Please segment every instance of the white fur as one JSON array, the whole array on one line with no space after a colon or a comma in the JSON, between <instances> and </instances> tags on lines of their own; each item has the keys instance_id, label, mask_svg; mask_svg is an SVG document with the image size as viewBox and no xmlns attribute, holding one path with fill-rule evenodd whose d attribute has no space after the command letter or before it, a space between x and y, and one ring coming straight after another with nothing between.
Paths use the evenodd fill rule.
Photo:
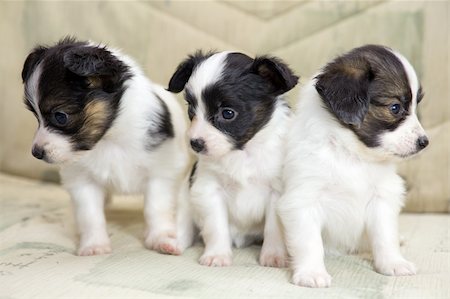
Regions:
<instances>
[{"instance_id":1,"label":"white fur","mask_svg":"<svg viewBox=\"0 0 450 299\"><path fill-rule=\"evenodd\" d=\"M205 155L213 157L219 157L225 155L233 149L233 145L231 144L226 136L205 119L201 106L199 104L199 109L197 109L196 115L192 120L191 125L188 131L188 135L190 139L200 139L204 140L207 145L207 151Z\"/></svg>"},{"instance_id":2,"label":"white fur","mask_svg":"<svg viewBox=\"0 0 450 299\"><path fill-rule=\"evenodd\" d=\"M413 275L416 271L415 266L403 258L399 248L397 218L404 201L405 188L402 180L396 173L394 154L407 153L411 146L415 147L418 134L424 134L414 112L395 132L386 133L380 148L370 149L360 142L352 131L338 124L324 107L314 85L316 80L312 79L301 92L296 115L289 130L284 172L285 191L279 202L278 209L279 216L284 226L287 249L292 259L293 283L301 286L312 287L328 287L331 283L331 278L326 269L324 262L324 252L343 253L354 252L370 248L373 254L375 269L384 275ZM401 59L407 70L413 95L413 111L415 111L418 83L414 71ZM410 145L409 139L414 139L414 145Z\"/></svg>"},{"instance_id":3,"label":"white fur","mask_svg":"<svg viewBox=\"0 0 450 299\"><path fill-rule=\"evenodd\" d=\"M38 110L39 98L38 99L39 91L39 85L40 77L42 73L42 69L41 64L38 64L28 80L27 80L25 88L25 92L27 96L27 98L34 109L36 111L39 123L43 122L42 121L42 116L39 109Z\"/></svg>"},{"instance_id":4,"label":"white fur","mask_svg":"<svg viewBox=\"0 0 450 299\"><path fill-rule=\"evenodd\" d=\"M148 80L132 59L113 49L114 56L129 66L133 76L124 83L126 87L120 102L119 112L111 127L92 149L81 153L69 152L68 141L63 137L40 126L37 132L34 143L47 144L46 153L51 155L50 162L63 162L61 169L62 182L71 195L75 210L75 215L80 235L79 255L91 255L111 252L110 240L107 233L104 212L104 200L112 192L130 194L145 193L145 207L144 211L146 223L145 245L149 248L168 253L178 254L182 250L176 240L176 213L177 197L185 199L180 189L181 182L187 171L189 160L185 133L187 129L183 111L175 98L161 87ZM146 149L145 142L149 137L148 131L151 120L156 118L163 108L154 93L158 94L167 106L170 113L175 136L166 140L157 147L151 150ZM37 97L36 83L27 83L29 92ZM39 78L38 67L29 82L37 82ZM39 111L36 98L32 103L36 111Z\"/></svg>"}]
</instances>

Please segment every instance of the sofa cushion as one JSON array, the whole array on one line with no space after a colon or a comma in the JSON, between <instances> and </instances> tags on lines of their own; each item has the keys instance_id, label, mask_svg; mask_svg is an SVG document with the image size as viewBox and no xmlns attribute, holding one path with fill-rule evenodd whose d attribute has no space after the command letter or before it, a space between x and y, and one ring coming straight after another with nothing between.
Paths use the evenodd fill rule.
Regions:
<instances>
[{"instance_id":1,"label":"sofa cushion","mask_svg":"<svg viewBox=\"0 0 450 299\"><path fill-rule=\"evenodd\" d=\"M0 47L0 67L3 76L0 85L0 170L13 174L49 181L58 181L57 168L34 159L31 155L31 143L37 123L32 114L25 109L22 102L23 90L20 80L20 74L23 62L29 51L38 43L50 44L70 33L82 39L90 39L121 48L136 59L153 80L165 85L179 62L197 49L238 50L246 52L251 55L269 53L282 57L302 77L300 85L288 95L294 107L298 91L304 81L313 75L319 67L338 54L366 43L376 43L392 46L409 58L417 70L426 94L419 108L419 115L430 136L430 146L419 156L402 163L400 170L408 185L409 192L405 211L425 211L448 212L450 195L449 180L449 98L448 45L442 41L448 40L448 26L448 2L425 1L404 3L392 1L302 2L257 2L216 1L185 3L174 1L135 2L105 1L16 2L3 0L0 4L0 32L5 45L9 46Z\"/></svg>"}]
</instances>

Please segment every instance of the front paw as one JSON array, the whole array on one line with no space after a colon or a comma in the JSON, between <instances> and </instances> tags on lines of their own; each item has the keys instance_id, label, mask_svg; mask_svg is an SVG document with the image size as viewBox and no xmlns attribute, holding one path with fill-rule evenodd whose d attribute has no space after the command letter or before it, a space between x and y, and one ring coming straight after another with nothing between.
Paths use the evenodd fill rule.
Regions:
<instances>
[{"instance_id":1,"label":"front paw","mask_svg":"<svg viewBox=\"0 0 450 299\"><path fill-rule=\"evenodd\" d=\"M182 253L178 245L178 243L174 233L161 233L159 234L147 234L144 243L147 248L158 252L163 254L178 255Z\"/></svg>"},{"instance_id":2,"label":"front paw","mask_svg":"<svg viewBox=\"0 0 450 299\"><path fill-rule=\"evenodd\" d=\"M199 262L200 264L205 266L216 267L230 266L232 263L232 256L228 254L220 254L216 255L204 254L200 257Z\"/></svg>"},{"instance_id":3,"label":"front paw","mask_svg":"<svg viewBox=\"0 0 450 299\"><path fill-rule=\"evenodd\" d=\"M319 288L330 287L332 278L325 269L321 271L295 271L292 278L292 282L296 285L304 287Z\"/></svg>"},{"instance_id":4,"label":"front paw","mask_svg":"<svg viewBox=\"0 0 450 299\"><path fill-rule=\"evenodd\" d=\"M109 242L108 243L98 244L90 244L80 245L80 246L77 253L79 256L90 256L97 255L108 254L112 252L112 248Z\"/></svg>"},{"instance_id":5,"label":"front paw","mask_svg":"<svg viewBox=\"0 0 450 299\"><path fill-rule=\"evenodd\" d=\"M417 271L416 266L412 263L402 258L397 259L380 261L375 263L375 268L378 273L390 276L402 276L415 275Z\"/></svg>"},{"instance_id":6,"label":"front paw","mask_svg":"<svg viewBox=\"0 0 450 299\"><path fill-rule=\"evenodd\" d=\"M282 268L287 267L287 255L282 252L274 252L266 251L262 250L259 258L259 262L261 266Z\"/></svg>"}]
</instances>

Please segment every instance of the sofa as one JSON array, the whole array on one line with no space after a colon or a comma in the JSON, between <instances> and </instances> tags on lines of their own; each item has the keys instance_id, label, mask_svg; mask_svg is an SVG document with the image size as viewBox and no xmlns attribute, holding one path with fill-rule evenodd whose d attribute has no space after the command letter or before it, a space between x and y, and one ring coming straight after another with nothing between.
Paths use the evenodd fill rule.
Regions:
<instances>
[{"instance_id":1,"label":"sofa","mask_svg":"<svg viewBox=\"0 0 450 299\"><path fill-rule=\"evenodd\" d=\"M333 2L304 1L290 2L205 1L201 2L177 1L91 1L81 2L67 1L47 2L31 1L13 2L0 2L0 32L2 39L0 56L0 298L122 298L126 297L185 298L324 298L412 298L450 298L450 215L449 159L450 131L449 82L449 25L450 5L447 1L355 1ZM290 273L288 269L265 268L258 265L259 245L234 250L234 264L224 268L209 268L196 263L202 251L202 243L197 243L180 256L163 255L143 248L144 219L142 214L143 199L139 196L115 196L106 213L114 252L108 255L81 257L75 255L77 237L69 196L60 185L57 166L46 164L31 157L31 143L37 123L32 114L25 110L20 72L27 53L37 44L50 44L67 35L97 41L121 49L135 58L153 81L166 85L178 62L197 49L238 50L253 55L269 53L283 58L301 77L299 86L287 94L294 109L299 88L317 69L333 57L356 46L371 43L388 45L402 52L416 68L426 95L418 110L419 117L430 137L430 146L420 155L401 163L398 168L408 188L407 200L400 218L400 231L404 256L418 265L419 275L406 277L388 277L373 271L371 255L327 256L325 261L333 280L332 287L325 289L300 288L289 283Z\"/></svg>"}]
</instances>

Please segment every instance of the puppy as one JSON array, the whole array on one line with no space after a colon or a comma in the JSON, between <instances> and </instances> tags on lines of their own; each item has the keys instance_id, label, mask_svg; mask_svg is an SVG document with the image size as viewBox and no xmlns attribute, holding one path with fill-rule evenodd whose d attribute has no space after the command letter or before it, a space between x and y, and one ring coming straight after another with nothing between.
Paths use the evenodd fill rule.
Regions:
<instances>
[{"instance_id":1,"label":"puppy","mask_svg":"<svg viewBox=\"0 0 450 299\"><path fill-rule=\"evenodd\" d=\"M274 205L281 192L281 165L283 154L283 142L291 112L282 95L294 87L298 79L282 61L276 58L264 56L253 59L242 53L224 52L204 55L200 52L189 57L179 65L170 81L168 90L177 93L185 88L185 98L188 104L188 113L191 123L188 133L192 149L197 153L198 160L191 176L190 198L195 222L199 228L205 244L205 250L199 261L201 265L214 266L229 266L232 262L232 244L238 247L246 246L256 240L264 239L260 256L260 263L265 266L284 266L286 262L285 248L275 211Z\"/></svg>"},{"instance_id":2,"label":"puppy","mask_svg":"<svg viewBox=\"0 0 450 299\"><path fill-rule=\"evenodd\" d=\"M400 255L397 219L404 200L405 189L402 179L396 173L395 162L414 155L428 146L428 139L416 115L417 106L423 96L420 84L412 66L401 54L382 46L368 45L353 50L331 61L302 89L296 114L289 130L284 172L285 192L279 202L278 212L284 226L288 252L292 258L293 283L301 286L312 287L328 287L332 281L324 265L324 247L331 252L354 252L369 247L373 254L375 270L386 275L413 275L416 271L415 266Z\"/></svg>"},{"instance_id":3,"label":"puppy","mask_svg":"<svg viewBox=\"0 0 450 299\"><path fill-rule=\"evenodd\" d=\"M74 204L75 216L80 235L78 255L97 255L111 252L111 246L106 227L104 211L104 200L112 193L142 193L146 196L144 211L146 222L145 244L148 248L166 253L177 254L175 208L179 182L187 169L189 161L187 141L185 135L187 125L183 120L184 113L175 98L161 87L150 82L132 59L115 50L89 42L78 41L72 38L67 38L51 47L37 46L26 59L22 73L25 91L25 103L38 119L38 127L33 141L32 156L50 163L60 164L63 184L70 194Z\"/></svg>"}]
</instances>

